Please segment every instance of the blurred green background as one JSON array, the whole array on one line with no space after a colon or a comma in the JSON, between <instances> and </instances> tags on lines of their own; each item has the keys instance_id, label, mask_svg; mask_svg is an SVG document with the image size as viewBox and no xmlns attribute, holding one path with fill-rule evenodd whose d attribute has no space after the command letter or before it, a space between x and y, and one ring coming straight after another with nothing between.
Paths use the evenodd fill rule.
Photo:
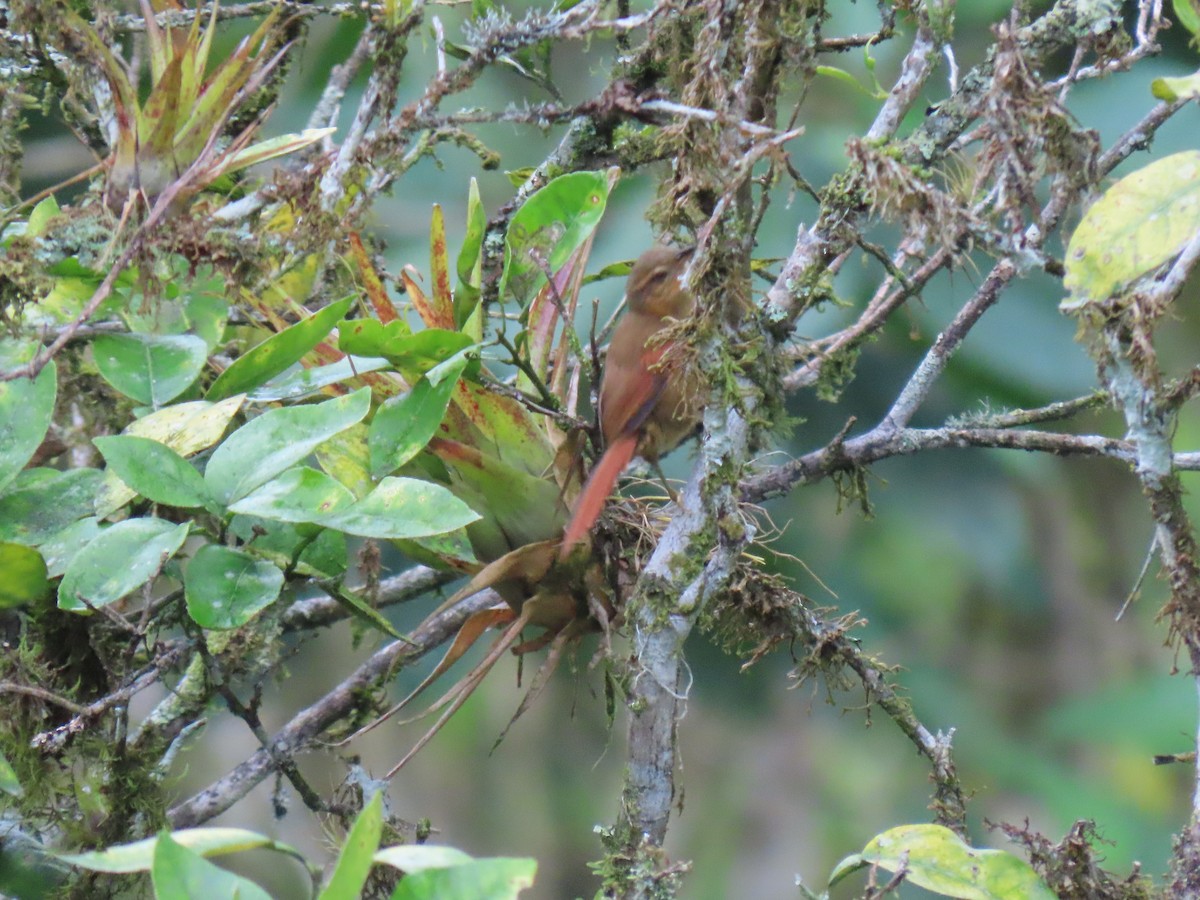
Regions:
<instances>
[{"instance_id":1,"label":"blurred green background","mask_svg":"<svg viewBox=\"0 0 1200 900\"><path fill-rule=\"evenodd\" d=\"M1115 622L1149 551L1152 525L1132 474L1114 462L1042 457L1002 451L954 450L886 461L870 472L872 517L839 508L833 485L823 483L769 504L769 516L783 531L773 545L780 570L817 603L864 615L863 647L892 665L927 727L955 731L956 761L971 799L975 843L1006 847L982 822L1025 822L1058 840L1076 818L1094 818L1107 841L1107 864L1122 873L1136 861L1151 875L1165 871L1172 835L1188 818L1189 767L1154 767L1150 756L1194 749L1196 695L1156 616L1166 595L1152 568L1139 599ZM680 731L682 811L672 826L668 852L693 862L684 897L793 897L796 874L818 889L835 863L886 827L928 819L929 770L885 716L862 709L862 693L828 695L821 684L790 691L786 651L747 671L697 634L688 647L693 685ZM403 818L432 820L436 839L479 855L530 855L540 862L534 898L590 896L597 887L585 864L602 856L595 828L615 820L623 762L624 720L607 725L600 676L586 667L595 644L586 644L495 752L488 752L520 701L515 662L504 662L438 738L391 784L391 811ZM1093 365L1073 339L1074 323L1059 313L1060 285L1044 275L1018 283L973 332L914 425L937 425L952 415L1073 398L1097 386ZM823 446L853 415L862 431L879 419L940 329L973 291L991 264L983 257L939 278L865 349L855 378L835 404L803 391L789 402L800 424L763 463ZM409 263L427 273L429 208L443 204L454 253L461 238L469 176L477 177L489 213L510 199L514 191L504 172L484 172L468 152L445 146L419 164L376 204L366 230L386 242L389 272ZM845 139L863 133L878 104L841 80L818 78L799 117L807 132L789 148L796 167L816 186L843 168ZM1161 57L1074 90L1068 107L1107 144L1152 106L1151 79L1193 71L1196 57L1175 28ZM341 625L302 644L263 714L270 731L351 671L378 643L354 647L349 627ZM362 25L351 20L318 17L293 63L282 100L268 127L273 134L303 128L331 67L347 58ZM637 255L653 238L643 216L662 173L650 169L628 178L616 189L594 247L593 268ZM180 766L180 797L196 791L256 749L245 725L216 716ZM293 797L291 815L275 821L266 784L218 822L259 829L324 856L331 840ZM51 118L27 131L26 195L89 164L78 143ZM553 77L568 102L592 97L605 84L615 47L597 40L556 50ZM849 307L810 315L798 324L801 338L821 337L855 317L883 276L875 261L854 259L838 275L837 290ZM561 138L561 130L494 124L477 130L510 170L538 164ZM954 52L963 73L983 57L994 25L1012 10L1007 0L960 2ZM799 225L813 221L814 204L783 187L761 231L758 256L786 256ZM497 68L444 108L476 105L493 109L547 98L539 87ZM419 737L421 725L388 725L351 748L374 774L383 773ZM1117 174L1196 143L1198 112L1187 108ZM1194 311L1184 308L1162 337L1164 357L1181 373L1194 364L1197 333ZM434 40L427 28L413 41L401 103L418 95L434 66ZM831 2L827 35L875 30L874 3ZM241 864L280 897L301 896L300 871L247 857ZM346 772L333 756L311 755L302 765L319 789L332 788ZM879 82L890 85L908 41L905 35L875 50ZM1117 415L1102 412L1068 426L1116 437L1124 431ZM1179 423L1178 448L1200 448L1200 424L1190 410ZM432 7L452 41L461 35L463 7ZM861 50L824 61L869 80ZM395 611L396 624L408 628L436 605L433 599ZM927 86L926 102L935 103L949 92L944 64ZM597 283L583 299L615 303L621 284ZM682 478L690 464L686 449L669 460L669 472ZM424 673L402 672L394 691L402 696ZM891 247L896 230L878 225L872 237ZM850 897L861 885L861 877L834 893ZM343 125L355 109L356 92L347 99Z\"/></svg>"}]
</instances>

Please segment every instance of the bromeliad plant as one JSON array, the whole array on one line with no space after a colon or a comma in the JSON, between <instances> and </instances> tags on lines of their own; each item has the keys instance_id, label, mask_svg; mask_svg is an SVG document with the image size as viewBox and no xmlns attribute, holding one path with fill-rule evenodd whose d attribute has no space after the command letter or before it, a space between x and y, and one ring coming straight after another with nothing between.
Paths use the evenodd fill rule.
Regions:
<instances>
[{"instance_id":1,"label":"bromeliad plant","mask_svg":"<svg viewBox=\"0 0 1200 900\"><path fill-rule=\"evenodd\" d=\"M348 297L310 314L280 286L295 273L279 273L275 286L239 297L258 313L265 338L202 387L227 328L228 292L220 279L156 302L153 321L174 323L166 332L135 329L148 323L126 308L131 333L102 334L91 341L96 371L109 387L138 408L138 417L115 434L94 439L106 467L59 470L29 466L51 424L57 394L53 362L35 380L0 383L0 419L19 439L0 445L0 558L13 575L0 599L8 606L37 606L52 597L60 610L83 613L120 608L141 590L149 604L158 584L179 583L190 625L206 630L207 653L219 654L228 641L219 637L264 616L278 617L290 586L313 581L374 627L399 637L387 620L346 584L349 537L392 542L412 558L472 576L452 601L491 587L504 602L469 619L443 661L414 697L448 669L490 627L502 628L483 660L432 706L442 715L411 752L416 752L461 705L506 651L552 646L518 715L537 693L574 637L615 620L619 604L586 551L559 561L561 532L579 485L575 413L582 355L571 322L588 255L615 173L585 172L561 176L529 198L510 223L499 296L514 312L489 319L481 301L481 263L485 215L473 185L467 236L452 272L440 209L433 212L430 288L408 268L400 275L415 316L411 323L390 300L362 242L349 236L349 262L364 284L361 298ZM39 208L24 225L24 239L34 239L53 210ZM36 348L29 343L1 361L7 370L23 364ZM520 327L516 337L486 333L490 320ZM515 363L516 375L505 382L490 367Z\"/></svg>"},{"instance_id":2,"label":"bromeliad plant","mask_svg":"<svg viewBox=\"0 0 1200 900\"><path fill-rule=\"evenodd\" d=\"M558 178L529 198L510 223L499 290L501 300L517 305L522 330L514 342L501 334L496 341L511 350L516 375L507 386L484 368L472 369L456 355L420 373L417 361L435 345L466 352L486 342L484 310L479 301L484 212L473 184L469 199L467 236L457 261L458 285L452 290L442 215L435 207L431 235L431 289L427 293L407 270L400 276L425 329L411 334L376 290L373 305L382 320L343 324L340 348L362 356L387 358L413 385L411 392L380 407L366 435L367 456L374 471L414 472L446 487L481 515L465 527L456 547L417 541L410 553L474 575L442 608L486 589L494 589L505 602L469 618L439 666L405 699L369 728L404 708L449 669L489 627L503 628L482 660L427 710L442 715L392 771L410 759L466 700L507 649L522 652L549 644L551 648L514 720L537 695L568 644L586 630L607 626L617 614L610 591L596 566L583 554L559 561L562 531L579 485L577 430L561 427L554 412L571 420L578 400L581 348L571 326L594 233L617 173L579 172ZM522 644L522 634L528 627L541 628L541 635ZM367 288L379 279L367 274Z\"/></svg>"},{"instance_id":3,"label":"bromeliad plant","mask_svg":"<svg viewBox=\"0 0 1200 900\"><path fill-rule=\"evenodd\" d=\"M214 1L207 26L202 30L199 9L187 33L157 24L156 13L184 11L178 0L139 0L145 20L152 86L144 102L139 101L135 78L90 24L68 8L63 10L63 37L77 56L98 69L110 90L96 93L96 108L110 149L105 199L114 211L139 198L148 205L174 184L177 203L213 184L217 179L255 164L297 151L331 134L334 129L312 129L255 143L254 138L268 111L259 112L237 135L222 143L228 121L257 93L289 47L277 45L279 10L273 10L230 56L208 71L218 9Z\"/></svg>"}]
</instances>

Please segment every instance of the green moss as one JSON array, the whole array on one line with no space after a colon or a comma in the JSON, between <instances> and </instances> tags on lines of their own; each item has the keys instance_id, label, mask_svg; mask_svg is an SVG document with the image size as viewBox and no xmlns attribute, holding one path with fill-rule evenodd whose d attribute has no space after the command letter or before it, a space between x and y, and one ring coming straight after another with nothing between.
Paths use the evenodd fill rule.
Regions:
<instances>
[{"instance_id":1,"label":"green moss","mask_svg":"<svg viewBox=\"0 0 1200 900\"><path fill-rule=\"evenodd\" d=\"M588 865L601 881L601 886L595 897L616 897L635 896L652 900L672 900L677 896L686 867L671 863L662 849L648 843L632 828L633 810L627 810L619 825L610 829L596 829L607 856Z\"/></svg>"},{"instance_id":2,"label":"green moss","mask_svg":"<svg viewBox=\"0 0 1200 900\"><path fill-rule=\"evenodd\" d=\"M659 143L659 130L651 126L645 126L630 122L623 122L617 126L613 133L612 144L623 168L628 169L636 169L661 160L663 156Z\"/></svg>"}]
</instances>

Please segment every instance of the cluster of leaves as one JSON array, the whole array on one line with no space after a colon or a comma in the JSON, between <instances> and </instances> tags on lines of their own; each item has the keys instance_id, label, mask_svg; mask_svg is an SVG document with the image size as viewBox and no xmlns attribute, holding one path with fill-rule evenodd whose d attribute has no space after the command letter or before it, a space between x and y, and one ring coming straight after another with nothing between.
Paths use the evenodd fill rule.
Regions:
<instances>
[{"instance_id":1,"label":"cluster of leaves","mask_svg":"<svg viewBox=\"0 0 1200 900\"><path fill-rule=\"evenodd\" d=\"M172 185L180 186L173 199L178 203L223 178L255 164L297 151L329 135L334 129L316 129L252 143L263 117L258 115L230 143L218 148L217 142L235 111L257 92L288 48L272 48L280 11L275 9L236 50L209 71L209 61L219 4L213 3L207 27L202 31L199 13L185 35L157 25L156 13L182 11L184 7L176 0L140 0L146 23L152 87L145 101L140 103L135 81L96 30L72 10L64 10L63 34L69 42L78 44L77 54L100 69L111 90L113 106L106 131L111 151L106 191L108 205L120 210L131 196L139 196L149 204Z\"/></svg>"},{"instance_id":2,"label":"cluster of leaves","mask_svg":"<svg viewBox=\"0 0 1200 900\"><path fill-rule=\"evenodd\" d=\"M133 266L105 274L92 259L64 251L81 222L113 215L99 203L63 208L51 197L6 226L1 244L14 257L48 260L29 302L5 310L13 335L0 352L0 371L37 370L37 375L0 380L0 605L42 623L59 616L84 617L91 632L134 629L141 638L124 665L152 665L164 638L182 635L202 658L236 644L241 629L270 635L295 591L318 585L371 627L403 640L366 594L344 585L354 544L382 540L436 567L477 574L469 590L496 587L510 605L463 631L515 620L489 658L493 663L529 623L560 633L587 611L586 589L576 567L547 577L576 482L576 445L555 419L531 408L567 409L578 340L562 322L572 316L589 251L616 173L578 172L560 177L527 199L510 221L499 293L521 330L510 358L520 371L509 387L490 372L481 279L486 214L472 182L465 242L452 268L440 209L435 208L431 234L431 288L426 292L412 269L401 274L413 315L394 305L360 238L349 235L345 269L357 275L362 289L313 310L305 305L316 288L309 265L280 265L259 292L236 288L231 276L148 242ZM188 198L244 166L304 147L324 131L249 146L256 122L228 144L218 140L237 105L255 90L284 52L268 53L277 16L273 14L231 56L208 73L214 20L181 36L156 25L153 13L181 8L171 0L145 7L152 74L150 95L140 104L130 76L88 23L70 13L65 27L111 88L115 114L104 206L138 214L126 199L140 196L146 210L171 189L170 218L182 215ZM160 896L174 896L182 884L245 891L187 849L196 833L179 833L69 861L106 872L151 871ZM111 404L87 466L48 467L68 437L59 383L68 371ZM41 334L73 332L88 319L86 352L43 361ZM38 777L25 752L0 760L6 790L20 801L22 781ZM400 864L394 850L386 860L407 870L454 868L452 875L421 875L463 885L461 859L434 865L410 855ZM103 684L48 684L59 696L97 699ZM278 235L297 212L285 205L264 217L264 233ZM447 896L409 876L402 897ZM272 667L270 651L259 662L236 662L243 671ZM230 361L224 353L234 339L252 347ZM331 884L322 897L358 896ZM462 896L509 896L466 888ZM29 741L17 722L8 738ZM112 294L95 304L107 277Z\"/></svg>"},{"instance_id":3,"label":"cluster of leaves","mask_svg":"<svg viewBox=\"0 0 1200 900\"><path fill-rule=\"evenodd\" d=\"M3 588L6 607L39 602L53 592L60 610L93 611L117 603L164 572L182 579L190 619L203 628L239 628L278 598L287 575L336 580L346 572L346 536L409 542L417 553L424 539L448 535L423 555L466 570L533 541L552 539L563 523L562 487L542 476L553 468L556 448L542 418L487 388L479 358L482 336L477 286L481 230L459 258L464 290L449 293L440 213L434 218L435 290L428 298L407 272L408 293L430 327L414 330L379 292L370 299L385 316L347 319L356 299L349 296L271 335L231 364L203 389L200 382L228 327L229 304L195 279L188 290L152 300L136 295L132 272L110 306L129 330L99 335L90 343L97 373L132 404L135 417L119 434L95 439L106 469L27 468L52 425L58 374L53 361L36 377L0 383L0 415L5 425L0 464L3 552L14 575ZM509 253L504 292L522 300L536 322L529 345L546 372L559 310L544 295L548 282L532 259L544 259L552 271L579 267L579 252L600 217L609 179L604 173L576 173L551 184L526 204L510 232ZM7 239L38 237L60 211L47 199ZM73 284L95 278L72 259L47 300L80 295ZM6 371L29 362L36 344L16 341L6 344ZM47 302L31 313L69 317L72 304ZM186 567L170 567L190 536ZM448 468L431 472L429 450ZM471 215L483 216L476 193ZM369 283L380 284L372 270L363 269ZM316 452L320 469L304 464ZM500 490L508 502L492 502Z\"/></svg>"},{"instance_id":4,"label":"cluster of leaves","mask_svg":"<svg viewBox=\"0 0 1200 900\"><path fill-rule=\"evenodd\" d=\"M482 332L478 283L481 228L458 259L463 291L450 293L440 211L434 219L434 290L428 297L406 271L408 294L429 327L413 329L391 304L359 243L353 241L371 305L382 315L347 319L356 298L340 300L267 337L201 388L227 326L229 305L194 279L190 290L152 299L134 296L135 274L111 306L127 330L98 336L90 343L97 374L132 405L135 417L119 434L94 438L105 468L29 468L54 419L58 370L53 361L36 378L0 382L0 535L6 578L4 608L35 608L50 601L72 615L127 608L141 588L146 613L183 599L190 623L211 634L248 625L290 593L285 586L318 582L374 627L400 638L385 618L341 583L347 569L348 538L386 540L436 564L474 572L516 550L518 568L529 542L554 549L566 509L556 471L550 418L529 413L518 400L491 391L480 359ZM558 310L549 293L559 291L528 259L542 259L578 278L610 184L606 173L577 173L552 183L524 206L510 234L506 292L526 299L529 347L540 363L523 377L526 383L549 371ZM511 645L536 608L540 624L560 630L577 617L574 599L565 608L533 602L505 645ZM154 873L197 864L170 838L153 843ZM47 200L10 237L28 237L59 211ZM514 568L503 563L472 583L475 589L518 578ZM556 556L541 552L538 571L519 575L523 586L540 584ZM13 342L5 369L27 363L36 345ZM507 595L517 612L538 589L525 587ZM483 213L473 190L471 212L477 221ZM68 278L89 278L76 264ZM564 479L572 466L558 465Z\"/></svg>"},{"instance_id":5,"label":"cluster of leaves","mask_svg":"<svg viewBox=\"0 0 1200 900\"><path fill-rule=\"evenodd\" d=\"M317 900L358 900L370 876L394 883L405 874L388 894L395 900L433 900L451 898L478 900L510 900L533 883L536 867L535 860L510 858L475 859L455 848L427 844L380 846L384 836L383 795L377 792L365 805L347 833L339 855L324 880L319 869L309 869ZM91 872L114 874L149 873L155 897L161 900L207 896L269 900L269 895L251 880L215 866L206 857L256 850L267 850L284 854L305 863L304 857L293 848L248 830L225 828L186 829L96 851L58 856L62 862Z\"/></svg>"},{"instance_id":6,"label":"cluster of leaves","mask_svg":"<svg viewBox=\"0 0 1200 900\"><path fill-rule=\"evenodd\" d=\"M432 679L442 674L489 626L505 626L482 662L434 706L452 715L506 649L517 647L526 626L540 626L555 649L533 685L540 688L565 642L621 610L593 560L558 560L557 541L577 483L574 425L582 348L570 327L591 244L617 174L588 170L561 176L527 198L508 223L497 294L508 313L482 304L486 213L472 184L464 244L452 265L440 208L433 211L428 289L410 268L399 274L412 310L397 308L359 235L347 234L339 270L358 278L353 291L316 283L314 261L275 266L255 289L148 242L134 264L113 273L111 298L92 306L106 274L95 260L59 251L84 217L110 223L132 194L149 206L170 191L175 216L196 193L249 164L303 148L326 133L309 132L251 146L255 123L225 142L235 109L259 89L284 52L273 41L275 14L209 74L213 21L180 35L156 26L153 13L181 9L174 0L144 1L151 72L150 93L139 102L134 79L87 22L71 14L65 21L79 57L100 71L112 94L107 210L42 202L0 238L13 259L54 260L22 284L34 300L3 310L15 337L0 348L0 372L39 371L0 385L0 607L30 617L59 617L136 635L128 663L151 665L161 636L180 637L201 661L258 627L268 637L296 592L319 586L374 629L405 640L372 605L371 593L347 585L351 549L363 540L387 542L413 559L472 576L449 603L491 586L505 602L470 619ZM1138 320L1161 313L1138 298L1138 289L1182 252L1200 229L1200 157L1194 151L1172 157L1116 183L1084 219L1067 250L1067 308L1093 324L1114 316ZM1032 869L1007 854L972 849L944 828L911 825L882 834L836 869L831 883L868 864L950 897L1049 896ZM358 896L374 862L410 872L392 896L448 896L451 883L465 896L510 896L533 877L526 861L471 861L443 848L380 848L382 809L377 795L353 827L321 897ZM279 845L246 833L189 830L63 859L86 870L113 873L149 872L160 897L207 891L257 896L261 890L204 862L203 854ZM119 399L88 466L48 467L64 416L59 394L69 369ZM86 319L96 322L87 349L38 366L42 333L71 331ZM549 85L550 41L499 58L533 80ZM274 240L302 213L288 201L257 223ZM859 143L855 160L884 185L891 157ZM1155 95L1174 101L1199 92L1195 77L1156 81ZM27 773L0 759L0 789L19 801ZM77 700L92 700L103 691L64 683L44 686ZM409 3L389 3L383 10L393 25L411 12ZM896 197L917 197L925 185L897 181ZM492 342L490 321L520 332ZM229 345L254 346L229 361ZM969 230L973 223L952 222L946 233ZM269 652L255 678L275 665Z\"/></svg>"}]
</instances>

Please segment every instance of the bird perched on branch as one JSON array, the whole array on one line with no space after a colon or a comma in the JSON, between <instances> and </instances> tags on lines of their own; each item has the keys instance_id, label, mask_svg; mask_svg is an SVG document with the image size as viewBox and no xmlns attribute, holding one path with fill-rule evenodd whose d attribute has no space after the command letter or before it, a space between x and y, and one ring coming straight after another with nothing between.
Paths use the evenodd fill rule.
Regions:
<instances>
[{"instance_id":1,"label":"bird perched on branch","mask_svg":"<svg viewBox=\"0 0 1200 900\"><path fill-rule=\"evenodd\" d=\"M605 361L600 390L599 413L605 449L580 494L564 534L560 555L564 558L594 525L621 472L636 455L654 463L695 431L699 423L705 394L704 382L697 371L664 333L676 322L692 315L696 301L680 280L694 248L680 249L659 245L643 253L633 266L626 288L627 307L614 332Z\"/></svg>"}]
</instances>

